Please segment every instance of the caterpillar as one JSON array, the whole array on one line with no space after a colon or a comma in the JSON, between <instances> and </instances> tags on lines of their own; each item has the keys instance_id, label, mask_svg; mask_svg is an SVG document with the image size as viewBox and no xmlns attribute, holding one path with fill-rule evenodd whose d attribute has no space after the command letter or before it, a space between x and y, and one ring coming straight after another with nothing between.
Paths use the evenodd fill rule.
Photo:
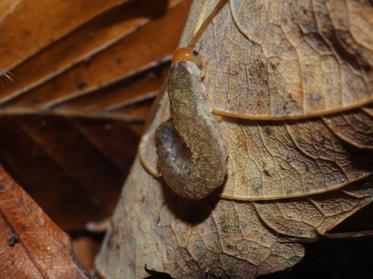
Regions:
<instances>
[{"instance_id":1,"label":"caterpillar","mask_svg":"<svg viewBox=\"0 0 373 279\"><path fill-rule=\"evenodd\" d=\"M169 71L167 87L168 96L170 101L170 119L160 125L156 132L155 139L158 158L158 167L164 181L177 194L188 199L201 199L206 197L222 185L227 173L227 162L228 152L224 141L220 134L219 124L211 112L211 108L204 95L205 87L201 79L201 72L198 67L199 61L198 55L191 47L177 49L173 55L173 61Z\"/></svg>"}]
</instances>

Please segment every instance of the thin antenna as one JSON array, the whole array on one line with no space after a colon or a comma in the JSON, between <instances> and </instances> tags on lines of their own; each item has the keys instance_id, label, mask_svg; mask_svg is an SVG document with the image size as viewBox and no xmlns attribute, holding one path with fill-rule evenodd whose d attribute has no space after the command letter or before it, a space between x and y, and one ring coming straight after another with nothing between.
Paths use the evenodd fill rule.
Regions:
<instances>
[{"instance_id":1,"label":"thin antenna","mask_svg":"<svg viewBox=\"0 0 373 279\"><path fill-rule=\"evenodd\" d=\"M1 71L0 72L0 88L4 88L4 79L2 78L5 78L13 82L14 82L14 80L12 76L9 72L3 71L5 72Z\"/></svg>"},{"instance_id":2,"label":"thin antenna","mask_svg":"<svg viewBox=\"0 0 373 279\"><path fill-rule=\"evenodd\" d=\"M3 76L11 81L15 82L14 81L14 80L12 76L9 72L3 71L5 72L0 72L0 76Z\"/></svg>"},{"instance_id":3,"label":"thin antenna","mask_svg":"<svg viewBox=\"0 0 373 279\"><path fill-rule=\"evenodd\" d=\"M214 18L220 11L225 5L229 0L220 0L217 5L216 5L212 11L207 17L198 30L194 35L189 45L191 47L195 47L195 45L198 40L204 32L205 30Z\"/></svg>"}]
</instances>

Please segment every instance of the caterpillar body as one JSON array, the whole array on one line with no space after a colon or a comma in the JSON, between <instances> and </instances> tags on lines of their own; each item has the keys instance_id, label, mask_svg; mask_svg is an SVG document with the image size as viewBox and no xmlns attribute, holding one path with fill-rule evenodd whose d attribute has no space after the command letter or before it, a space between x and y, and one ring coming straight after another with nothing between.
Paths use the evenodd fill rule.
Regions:
<instances>
[{"instance_id":1,"label":"caterpillar body","mask_svg":"<svg viewBox=\"0 0 373 279\"><path fill-rule=\"evenodd\" d=\"M170 109L171 117L157 129L155 138L158 157L158 168L166 184L177 194L188 199L201 199L206 197L223 184L227 171L227 160L228 154L225 142L221 136L218 122L211 112L211 108L204 95L205 89L201 79L201 72L198 66L198 55L190 48L177 49L173 56L173 62L169 71L167 90L170 102Z\"/></svg>"}]
</instances>

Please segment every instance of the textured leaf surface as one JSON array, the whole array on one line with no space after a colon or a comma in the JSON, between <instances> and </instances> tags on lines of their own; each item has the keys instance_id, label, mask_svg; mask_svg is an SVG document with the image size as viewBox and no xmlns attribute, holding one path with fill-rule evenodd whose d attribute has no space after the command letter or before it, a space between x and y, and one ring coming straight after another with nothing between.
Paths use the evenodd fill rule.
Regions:
<instances>
[{"instance_id":1,"label":"textured leaf surface","mask_svg":"<svg viewBox=\"0 0 373 279\"><path fill-rule=\"evenodd\" d=\"M81 230L87 221L97 221L109 215L112 211L123 181L135 153L135 148L128 148L128 146L135 146L140 136L135 128L141 128L142 124L132 124L114 123L106 121L96 121L70 120L47 117L27 117L27 118L0 119L0 132L2 136L0 140L0 159L12 175L49 215L56 222L66 230ZM122 139L119 144L114 140L118 137ZM125 148L120 144L125 144Z\"/></svg>"},{"instance_id":2,"label":"textured leaf surface","mask_svg":"<svg viewBox=\"0 0 373 279\"><path fill-rule=\"evenodd\" d=\"M268 122L253 122L240 120L234 121L221 121L221 127L223 136L228 144L229 158L228 164L229 172L227 180L224 186L222 196L227 199L244 200L263 200L304 196L341 188L355 181L363 179L372 174L371 161L371 154L360 149L359 147L369 147L370 136L373 125L373 119L363 111L359 110L335 116L304 121L280 123ZM157 159L154 146L150 145L150 139L154 138L155 127L149 129L143 145L147 150L144 154L144 160L150 167L153 173L157 172ZM160 116L160 123L169 118L167 106ZM353 133L347 121L348 117L353 119L354 130L361 130L361 136L357 131Z\"/></svg>"},{"instance_id":3,"label":"textured leaf surface","mask_svg":"<svg viewBox=\"0 0 373 279\"><path fill-rule=\"evenodd\" d=\"M22 0L16 1L10 6L3 4L6 8L0 21L0 31L2 35L2 43L0 49L0 57L2 57L0 64L0 68L4 71L9 69L20 63L43 47L60 38L83 23L89 20L113 7L122 3L122 0L110 0L103 3L99 0L55 1L41 0Z\"/></svg>"},{"instance_id":4,"label":"textured leaf surface","mask_svg":"<svg viewBox=\"0 0 373 279\"><path fill-rule=\"evenodd\" d=\"M62 40L43 49L36 55L31 57L28 61L12 69L11 73L16 82L8 83L6 87L1 90L1 102L14 98L41 84L78 63L88 59L98 52L114 44L134 31L150 21L164 14L165 4L158 1L150 1L131 1L116 8L111 9L89 21L66 35Z\"/></svg>"},{"instance_id":5,"label":"textured leaf surface","mask_svg":"<svg viewBox=\"0 0 373 279\"><path fill-rule=\"evenodd\" d=\"M1 29L11 25L13 29L4 32L0 55L3 65L13 80L3 77L0 86L0 135L0 160L11 174L58 224L66 230L82 230L88 221L99 221L111 214L117 200L121 186L135 155L138 140L150 111L150 107L166 76L170 55L177 44L187 13L187 2L178 0L107 1L100 4L93 1L78 1L71 3L56 1L52 3L28 1L1 2L0 10L2 21ZM29 36L22 38L22 50L17 45L20 37L12 37L10 32L17 33L27 32ZM44 10L51 10L51 18L39 16Z\"/></svg>"},{"instance_id":6,"label":"textured leaf surface","mask_svg":"<svg viewBox=\"0 0 373 279\"><path fill-rule=\"evenodd\" d=\"M196 47L202 58L208 99L220 121L221 132L228 145L228 178L222 189L207 199L193 202L177 198L159 178L154 142L154 133L158 126L169 117L168 99L166 93L159 101L157 113L142 140L138 158L126 183L111 226L96 263L101 273L108 278L136 278L145 276L143 265L166 272L177 278L255 278L259 275L292 267L305 255L302 241L316 239L371 202L373 198L371 140L373 121L370 105L372 92L371 85L372 73L370 20L365 15L373 12L370 4L363 5L353 1L302 2L298 1L229 1L206 30ZM195 1L182 42L184 46L217 1ZM360 15L351 18L350 14ZM121 249L113 248L120 244Z\"/></svg>"},{"instance_id":7,"label":"textured leaf surface","mask_svg":"<svg viewBox=\"0 0 373 279\"><path fill-rule=\"evenodd\" d=\"M39 53L31 60L19 67L14 69L11 73L15 82L8 81L0 94L0 102L3 103L0 109L2 114L43 113L54 108L54 114L59 113L58 108L62 104L61 114L72 116L87 116L87 111L69 109L69 101L84 95L95 95L90 93L102 89L107 93L113 90L117 81L132 77L158 65L165 66L164 62L168 60L170 54L174 48L183 26L182 15L185 6L180 5L180 1L171 1L167 6L165 1L158 1L159 7L153 11L154 18L161 12L165 13L169 7L169 12L151 21L139 28L139 22L129 17L121 18L122 24L127 26L130 30L125 31L120 40L105 40L106 47L97 52L96 45L90 40L82 39L86 48L84 54L84 61L78 56L79 52L76 48L67 48L66 44L73 39L74 33L64 40L60 41L43 52ZM63 59L49 66L51 57L56 56L55 49L61 52L67 52L67 56L75 59L69 64ZM142 1L137 5L125 5L119 8L135 14L142 6L146 6ZM86 34L88 27L97 31L96 20L83 27L78 33ZM110 17L111 21L105 23L112 29L119 28L116 21ZM39 61L44 65L39 65L42 69L42 73L35 73L35 61ZM90 104L85 104L86 110L96 106L97 101L94 97ZM100 114L96 111L93 117L100 117L108 112L100 110ZM117 105L121 98L111 101L111 106ZM18 83L18 75L25 80ZM34 85L44 81L48 81L36 87ZM167 34L167 40L163 39L162 34ZM149 48L149 42L154 43L153 47ZM65 71L56 76L55 75L65 69ZM155 76L151 70L148 74ZM147 9L151 9L152 5L148 5ZM113 86L110 88L103 88L109 85ZM37 81L32 81L34 75ZM120 87L124 91L122 83ZM101 91L99 95L105 95ZM151 92L143 92L147 94Z\"/></svg>"},{"instance_id":8,"label":"textured leaf surface","mask_svg":"<svg viewBox=\"0 0 373 279\"><path fill-rule=\"evenodd\" d=\"M24 191L10 177L2 167L0 173L0 261L0 278L90 278L78 265L73 255L71 243L68 236L49 219L48 217Z\"/></svg>"},{"instance_id":9,"label":"textured leaf surface","mask_svg":"<svg viewBox=\"0 0 373 279\"><path fill-rule=\"evenodd\" d=\"M167 73L171 53L175 49L187 15L190 1L177 0L95 1L68 1L0 0L0 161L18 183L33 197L52 219L75 237L89 234L87 223L96 224L111 215L119 195L120 189L135 155L139 137L143 130L144 121L148 118L152 101L158 93ZM3 237L0 255L1 278L80 278L79 269L70 257L70 244L66 236L51 225L40 209L26 199L24 191L18 190L0 201L0 209L5 208L9 224L16 227L2 229ZM75 242L79 258L85 266L91 269L98 242L90 242L88 237L86 245ZM7 242L11 237L13 228L20 240L10 247ZM105 231L106 226L100 226L99 232Z\"/></svg>"},{"instance_id":10,"label":"textured leaf surface","mask_svg":"<svg viewBox=\"0 0 373 279\"><path fill-rule=\"evenodd\" d=\"M372 20L373 10L370 4L363 4L358 1L348 1L344 3L337 1L291 1L269 2L263 1L254 3L242 1L230 1L230 6L223 10L206 31L203 38L204 45L201 52L205 60L206 83L208 87L208 95L215 109L227 113L231 112L235 115L247 118L267 118L271 119L291 117L305 118L309 115L317 115L339 111L363 105L372 101L372 75L373 51Z\"/></svg>"}]
</instances>

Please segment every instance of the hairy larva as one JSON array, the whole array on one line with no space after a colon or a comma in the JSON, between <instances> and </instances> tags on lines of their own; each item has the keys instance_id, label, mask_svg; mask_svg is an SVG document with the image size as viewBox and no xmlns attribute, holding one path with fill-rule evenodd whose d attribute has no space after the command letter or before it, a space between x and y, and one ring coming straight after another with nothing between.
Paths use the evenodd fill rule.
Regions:
<instances>
[{"instance_id":1,"label":"hairy larva","mask_svg":"<svg viewBox=\"0 0 373 279\"><path fill-rule=\"evenodd\" d=\"M176 50L173 57L173 63L169 71L167 90L170 102L171 118L158 128L156 134L156 146L158 157L158 166L163 179L176 194L189 199L203 199L223 184L227 171L227 149L224 141L220 134L219 125L211 112L211 108L204 96L204 86L201 80L201 73L197 65L198 61L196 53L190 47Z\"/></svg>"}]
</instances>

